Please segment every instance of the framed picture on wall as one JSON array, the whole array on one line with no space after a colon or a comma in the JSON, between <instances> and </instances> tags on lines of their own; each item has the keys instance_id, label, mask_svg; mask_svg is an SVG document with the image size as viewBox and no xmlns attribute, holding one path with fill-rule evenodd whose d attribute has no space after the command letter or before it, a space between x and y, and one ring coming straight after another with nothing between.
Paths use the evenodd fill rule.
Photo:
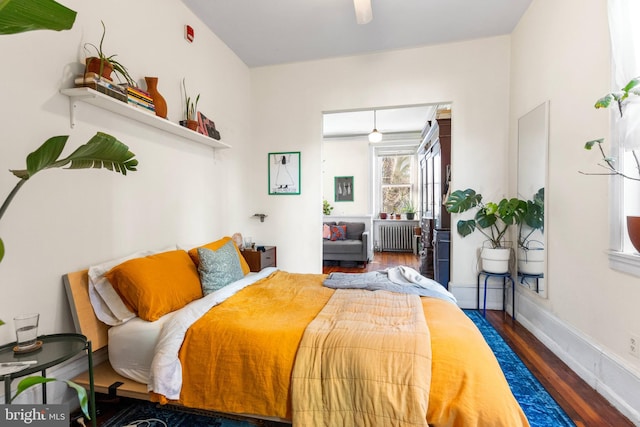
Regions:
<instances>
[{"instance_id":1,"label":"framed picture on wall","mask_svg":"<svg viewBox=\"0 0 640 427\"><path fill-rule=\"evenodd\" d=\"M353 176L335 176L334 179L334 188L335 202L354 202L353 180Z\"/></svg>"},{"instance_id":2,"label":"framed picture on wall","mask_svg":"<svg viewBox=\"0 0 640 427\"><path fill-rule=\"evenodd\" d=\"M300 195L300 152L275 152L268 154L268 187L269 195Z\"/></svg>"},{"instance_id":3,"label":"framed picture on wall","mask_svg":"<svg viewBox=\"0 0 640 427\"><path fill-rule=\"evenodd\" d=\"M215 123L199 111L198 111L197 115L198 121L198 127L197 131L202 134L208 136L219 141L221 137L219 131L216 130Z\"/></svg>"}]
</instances>

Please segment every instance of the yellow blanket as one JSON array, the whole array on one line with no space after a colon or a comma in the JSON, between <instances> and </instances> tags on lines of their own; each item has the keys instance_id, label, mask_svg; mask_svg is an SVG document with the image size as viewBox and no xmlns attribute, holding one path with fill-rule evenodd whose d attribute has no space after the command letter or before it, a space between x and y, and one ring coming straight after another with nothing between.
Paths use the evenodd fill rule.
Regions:
<instances>
[{"instance_id":1,"label":"yellow blanket","mask_svg":"<svg viewBox=\"0 0 640 427\"><path fill-rule=\"evenodd\" d=\"M430 337L419 296L382 291L353 290L337 290L321 312L307 327L297 353L292 380L293 424L297 426L352 427L375 426L428 426L426 421L431 373Z\"/></svg>"},{"instance_id":2,"label":"yellow blanket","mask_svg":"<svg viewBox=\"0 0 640 427\"><path fill-rule=\"evenodd\" d=\"M183 386L179 403L191 407L229 413L250 414L266 417L292 418L290 382L297 350L306 327L324 307L335 291L322 286L323 275L294 274L278 271L267 278L247 287L226 301L212 309L190 328L180 351L180 358L183 368ZM473 322L456 306L448 302L431 298L420 298L431 336L432 361L431 382L427 420L432 427L445 426L496 426L515 427L528 425L526 418L512 394L496 359ZM156 396L162 402L162 396Z\"/></svg>"}]
</instances>

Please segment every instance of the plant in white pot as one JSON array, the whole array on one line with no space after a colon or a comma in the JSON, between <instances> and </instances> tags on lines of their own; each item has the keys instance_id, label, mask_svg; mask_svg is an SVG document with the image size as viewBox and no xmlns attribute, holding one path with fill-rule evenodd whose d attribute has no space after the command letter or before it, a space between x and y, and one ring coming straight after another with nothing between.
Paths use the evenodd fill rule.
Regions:
<instances>
[{"instance_id":1,"label":"plant in white pot","mask_svg":"<svg viewBox=\"0 0 640 427\"><path fill-rule=\"evenodd\" d=\"M631 95L640 96L640 76L632 79L622 88L618 91L610 93L597 100L594 106L596 109L605 108L616 106L618 111L622 138L633 137L632 132L636 134L638 133L637 127L639 126L638 119L637 105L635 105L636 111L635 116L629 117L624 114L626 109L632 101ZM589 173L580 171L580 173L587 175L604 175L619 176L625 179L636 181L640 181L640 153L638 149L630 150L633 156L635 173L631 174L623 170L616 162L617 159L606 154L603 148L604 138L600 138L586 142L584 148L590 151L594 146L599 149L603 163L597 164L606 170L604 172L596 173ZM637 251L640 252L640 216L630 216L627 216L627 230L630 240ZM636 98L633 103L637 104L640 98Z\"/></svg>"},{"instance_id":2,"label":"plant in white pot","mask_svg":"<svg viewBox=\"0 0 640 427\"><path fill-rule=\"evenodd\" d=\"M544 188L540 188L533 197L533 200L520 200L520 207L517 211L518 235L518 272L533 275L541 275L544 271L544 264L545 252L544 243L538 239L544 231Z\"/></svg>"},{"instance_id":3,"label":"plant in white pot","mask_svg":"<svg viewBox=\"0 0 640 427\"><path fill-rule=\"evenodd\" d=\"M446 210L451 213L461 213L475 209L476 213L473 219L460 219L457 223L457 231L463 238L477 230L486 237L489 247L482 247L480 255L482 259L482 270L491 273L508 273L512 249L506 246L505 239L509 226L517 224L522 215L523 206L517 198L508 199L504 198L498 203L490 202L482 203L482 195L471 189L465 190L456 190L450 194L445 203Z\"/></svg>"}]
</instances>

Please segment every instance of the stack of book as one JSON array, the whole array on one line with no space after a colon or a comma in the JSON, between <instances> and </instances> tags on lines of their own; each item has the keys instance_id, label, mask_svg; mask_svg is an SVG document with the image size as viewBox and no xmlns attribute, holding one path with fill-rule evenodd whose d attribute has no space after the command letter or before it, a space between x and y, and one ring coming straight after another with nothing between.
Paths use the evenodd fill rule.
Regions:
<instances>
[{"instance_id":1,"label":"stack of book","mask_svg":"<svg viewBox=\"0 0 640 427\"><path fill-rule=\"evenodd\" d=\"M130 86L126 86L125 88L127 95L127 101L129 105L136 107L148 112L155 114L155 108L153 100L148 92L144 91L137 87Z\"/></svg>"},{"instance_id":2,"label":"stack of book","mask_svg":"<svg viewBox=\"0 0 640 427\"><path fill-rule=\"evenodd\" d=\"M88 87L119 100L123 102L127 102L127 95L125 90L110 80L92 72L88 72L75 78L74 82L76 87Z\"/></svg>"}]
</instances>

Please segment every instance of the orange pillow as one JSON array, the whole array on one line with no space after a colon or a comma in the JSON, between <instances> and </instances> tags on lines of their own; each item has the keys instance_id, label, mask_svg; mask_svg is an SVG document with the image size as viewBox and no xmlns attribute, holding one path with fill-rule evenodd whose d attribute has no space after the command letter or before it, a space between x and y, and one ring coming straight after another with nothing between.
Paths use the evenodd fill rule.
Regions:
<instances>
[{"instance_id":1,"label":"orange pillow","mask_svg":"<svg viewBox=\"0 0 640 427\"><path fill-rule=\"evenodd\" d=\"M221 239L207 244L199 247L207 248L211 250L216 251L226 244L229 241L233 241L232 238L227 236ZM235 248L239 259L244 276L250 272L250 268L247 263L244 257L241 253L234 241L233 243ZM198 267L199 266L199 262L198 247L192 249L188 252L194 264Z\"/></svg>"},{"instance_id":2,"label":"orange pillow","mask_svg":"<svg viewBox=\"0 0 640 427\"><path fill-rule=\"evenodd\" d=\"M184 250L175 250L129 260L116 266L109 271L105 275L127 307L141 318L148 321L155 321L165 314L180 309L190 302L203 296L198 273L192 261Z\"/></svg>"}]
</instances>

